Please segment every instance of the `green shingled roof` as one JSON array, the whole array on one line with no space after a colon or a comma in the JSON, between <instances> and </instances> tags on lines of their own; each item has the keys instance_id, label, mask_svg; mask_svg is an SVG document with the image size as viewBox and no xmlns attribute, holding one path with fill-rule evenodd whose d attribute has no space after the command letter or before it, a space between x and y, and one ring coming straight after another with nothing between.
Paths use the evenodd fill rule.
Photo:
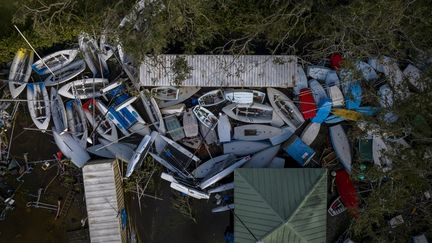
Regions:
<instances>
[{"instance_id":1,"label":"green shingled roof","mask_svg":"<svg viewBox=\"0 0 432 243\"><path fill-rule=\"evenodd\" d=\"M327 173L325 169L300 168L272 169L241 168L236 170L234 174L234 179L235 187L234 192L235 214L236 214L234 227L236 243L251 243L260 240L266 243L297 242L326 242Z\"/></svg>"}]
</instances>

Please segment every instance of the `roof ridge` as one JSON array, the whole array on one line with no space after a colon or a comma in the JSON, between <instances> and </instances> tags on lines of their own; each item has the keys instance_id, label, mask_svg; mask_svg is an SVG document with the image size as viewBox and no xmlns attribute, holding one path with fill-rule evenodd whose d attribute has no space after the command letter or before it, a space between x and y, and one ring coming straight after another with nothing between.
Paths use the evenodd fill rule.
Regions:
<instances>
[{"instance_id":1,"label":"roof ridge","mask_svg":"<svg viewBox=\"0 0 432 243\"><path fill-rule=\"evenodd\" d=\"M308 200L311 196L316 190L318 186L322 186L320 182L325 178L326 178L327 172L325 169L325 173L322 174L320 178L316 181L314 185L309 192L304 198L301 202L288 219L277 227L272 231L268 233L260 239L262 240L269 236L271 232L273 232L277 229L281 228L282 226L286 225L291 229L294 234L300 238L303 242L307 242L292 226L292 225L290 222L294 216L295 216Z\"/></svg>"}]
</instances>

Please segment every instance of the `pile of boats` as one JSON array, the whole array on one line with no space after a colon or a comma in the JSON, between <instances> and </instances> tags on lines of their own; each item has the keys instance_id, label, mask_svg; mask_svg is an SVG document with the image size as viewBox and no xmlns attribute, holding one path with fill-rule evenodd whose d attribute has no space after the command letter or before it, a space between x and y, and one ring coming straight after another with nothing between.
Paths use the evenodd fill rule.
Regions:
<instances>
[{"instance_id":1,"label":"pile of boats","mask_svg":"<svg viewBox=\"0 0 432 243\"><path fill-rule=\"evenodd\" d=\"M381 108L364 105L362 101L362 84L377 82L384 76L388 78L388 82L379 82L378 93L382 109L392 106L394 92L392 87L405 84L405 78L413 87L420 88L417 82L421 72L411 64L402 72L392 59L387 57L369 59L368 62L358 61L353 70L322 66L308 66L306 71L299 65L297 71L297 78L294 89L238 89L187 87L162 87L144 88L136 95L129 94L127 87L132 84L127 79L114 81L104 78L109 72L107 61L115 51L103 47L86 35L79 38L80 48L55 52L35 62L31 51L22 49L18 51L12 64L9 77L9 86L12 97L18 97L26 87L29 112L36 127L43 131L48 129L52 120L52 130L55 142L64 155L70 159L76 166L81 167L92 157L117 158L129 163L125 174L128 178L140 165L146 156L150 156L166 169L160 177L168 181L173 189L198 199L208 199L212 193L218 193L233 189L234 185L226 179L236 168L283 168L288 157L300 166L319 166L315 149L311 146L322 129L328 129L332 146L339 160L347 172L351 171L353 158L352 149L342 122L355 121L361 127L366 127L361 118L375 115ZM389 140L368 129L375 164L386 170L391 169L391 161L382 154L391 147ZM196 151L202 148L219 148L219 154L209 154L210 159L203 162ZM33 69L45 81L28 83ZM140 144L124 143L124 137L141 137ZM231 201L213 211L217 212L234 208ZM395 114L389 113L385 115L386 121L393 122L398 119ZM88 69L94 78L79 78ZM391 140L405 145L403 138Z\"/></svg>"}]
</instances>

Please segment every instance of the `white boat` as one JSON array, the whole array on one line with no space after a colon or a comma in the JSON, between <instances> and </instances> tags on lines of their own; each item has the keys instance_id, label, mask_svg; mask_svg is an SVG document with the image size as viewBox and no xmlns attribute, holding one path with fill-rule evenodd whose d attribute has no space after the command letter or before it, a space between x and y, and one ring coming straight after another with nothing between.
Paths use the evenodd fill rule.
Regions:
<instances>
[{"instance_id":1,"label":"white boat","mask_svg":"<svg viewBox=\"0 0 432 243\"><path fill-rule=\"evenodd\" d=\"M140 92L140 97L143 104L145 110L151 122L161 134L165 134L166 131L162 115L155 99L151 96L149 91L147 90L143 90L145 91Z\"/></svg>"},{"instance_id":2,"label":"white boat","mask_svg":"<svg viewBox=\"0 0 432 243\"><path fill-rule=\"evenodd\" d=\"M166 86L168 87L160 87L152 88L151 91L151 96L155 98L155 99L167 101L178 100L179 96L179 92L180 90L178 88L170 86Z\"/></svg>"},{"instance_id":3,"label":"white boat","mask_svg":"<svg viewBox=\"0 0 432 243\"><path fill-rule=\"evenodd\" d=\"M279 135L282 133L282 129L275 127L266 125L256 124L250 124L252 125L247 125L239 126L234 128L234 132L233 139L237 140L254 141L258 141L268 139L275 136Z\"/></svg>"},{"instance_id":4,"label":"white boat","mask_svg":"<svg viewBox=\"0 0 432 243\"><path fill-rule=\"evenodd\" d=\"M187 166L192 163L199 164L201 160L182 146L170 139L164 136L159 134L155 140L155 144L156 150L159 154L159 156L173 164L179 168L179 169L184 170L184 166Z\"/></svg>"},{"instance_id":5,"label":"white boat","mask_svg":"<svg viewBox=\"0 0 432 243\"><path fill-rule=\"evenodd\" d=\"M281 145L277 145L269 148L267 148L253 155L249 161L243 165L243 168L262 168L267 167L279 151Z\"/></svg>"},{"instance_id":6,"label":"white boat","mask_svg":"<svg viewBox=\"0 0 432 243\"><path fill-rule=\"evenodd\" d=\"M70 64L54 72L54 74L55 75L51 74L44 80L46 86L52 86L64 83L74 78L84 71L86 67L85 61L81 60L76 60Z\"/></svg>"},{"instance_id":7,"label":"white boat","mask_svg":"<svg viewBox=\"0 0 432 243\"><path fill-rule=\"evenodd\" d=\"M116 158L126 162L129 162L133 155L134 151L131 147L125 144L121 143L114 143L105 139L101 138L98 139L101 144L113 154L114 154Z\"/></svg>"},{"instance_id":8,"label":"white boat","mask_svg":"<svg viewBox=\"0 0 432 243\"><path fill-rule=\"evenodd\" d=\"M317 105L319 105L321 101L327 98L328 98L326 92L322 86L317 80L313 79L309 81L309 86L311 90L312 94Z\"/></svg>"},{"instance_id":9,"label":"white boat","mask_svg":"<svg viewBox=\"0 0 432 243\"><path fill-rule=\"evenodd\" d=\"M106 60L103 56L98 44L96 40L91 37L86 33L81 33L78 39L80 49L83 53L84 59L94 76L101 74L101 76L108 73L108 66L106 62Z\"/></svg>"},{"instance_id":10,"label":"white boat","mask_svg":"<svg viewBox=\"0 0 432 243\"><path fill-rule=\"evenodd\" d=\"M185 111L186 107L186 105L182 103L179 104L167 107L160 109L161 114L166 116L171 115L179 116Z\"/></svg>"},{"instance_id":11,"label":"white boat","mask_svg":"<svg viewBox=\"0 0 432 243\"><path fill-rule=\"evenodd\" d=\"M163 108L177 104L181 103L187 99L189 98L200 90L200 87L190 86L186 86L188 87L178 87L178 98L175 100L164 100L156 99L156 100L158 104L159 108Z\"/></svg>"},{"instance_id":12,"label":"white boat","mask_svg":"<svg viewBox=\"0 0 432 243\"><path fill-rule=\"evenodd\" d=\"M209 190L208 191L209 194L211 194L225 191L234 189L234 182L232 182L230 183L224 184L217 187L213 188Z\"/></svg>"},{"instance_id":13,"label":"white boat","mask_svg":"<svg viewBox=\"0 0 432 243\"><path fill-rule=\"evenodd\" d=\"M282 119L276 112L277 111L273 110L273 115L272 122L269 124L272 126L280 128L281 127L285 125L285 123Z\"/></svg>"},{"instance_id":14,"label":"white boat","mask_svg":"<svg viewBox=\"0 0 432 243\"><path fill-rule=\"evenodd\" d=\"M341 125L337 125L329 128L329 131L332 144L334 150L341 163L344 165L345 169L349 172L351 171L352 163L352 156L350 147L348 139L346 134L342 126Z\"/></svg>"},{"instance_id":15,"label":"white boat","mask_svg":"<svg viewBox=\"0 0 432 243\"><path fill-rule=\"evenodd\" d=\"M147 135L143 138L138 146L134 152L128 164L125 176L128 177L133 173L135 169L141 161L145 158L158 134L158 133L154 131L150 134L152 135Z\"/></svg>"},{"instance_id":16,"label":"white boat","mask_svg":"<svg viewBox=\"0 0 432 243\"><path fill-rule=\"evenodd\" d=\"M230 142L231 140L231 135L232 129L231 124L227 115L223 114L219 114L219 121L217 127L218 135L220 144L221 143Z\"/></svg>"},{"instance_id":17,"label":"white boat","mask_svg":"<svg viewBox=\"0 0 432 243\"><path fill-rule=\"evenodd\" d=\"M46 88L44 83L29 83L27 86L27 97L29 112L32 119L38 129L45 131L48 127L50 121L51 113L49 96Z\"/></svg>"},{"instance_id":18,"label":"white boat","mask_svg":"<svg viewBox=\"0 0 432 243\"><path fill-rule=\"evenodd\" d=\"M259 91L255 90L241 89L230 89L232 90L228 90L224 91L224 95L226 100L233 103L241 104L262 103L264 102L266 95L264 92Z\"/></svg>"},{"instance_id":19,"label":"white boat","mask_svg":"<svg viewBox=\"0 0 432 243\"><path fill-rule=\"evenodd\" d=\"M231 142L223 144L223 153L225 154L229 154L231 153L237 156L243 156L253 154L267 148L271 146L271 144L266 142L256 141L231 141Z\"/></svg>"},{"instance_id":20,"label":"white boat","mask_svg":"<svg viewBox=\"0 0 432 243\"><path fill-rule=\"evenodd\" d=\"M297 65L297 79L294 80L295 83L294 84L293 92L295 96L298 96L300 94L300 90L307 88L308 88L308 82L307 77L301 65Z\"/></svg>"},{"instance_id":21,"label":"white boat","mask_svg":"<svg viewBox=\"0 0 432 243\"><path fill-rule=\"evenodd\" d=\"M367 81L373 81L378 79L378 76L373 67L368 64L368 63L361 61L357 61L356 64L356 69L361 73L363 78Z\"/></svg>"},{"instance_id":22,"label":"white boat","mask_svg":"<svg viewBox=\"0 0 432 243\"><path fill-rule=\"evenodd\" d=\"M55 142L57 146L63 154L65 156L71 160L76 166L80 168L84 166L87 161L90 160L90 157L86 150L80 145L78 141L73 138L70 134L66 133L60 134L53 130L53 135Z\"/></svg>"},{"instance_id":23,"label":"white boat","mask_svg":"<svg viewBox=\"0 0 432 243\"><path fill-rule=\"evenodd\" d=\"M165 159L154 153L150 152L148 153L153 157L155 161L159 163L163 166L170 171L183 178L188 178L190 177L189 174L184 171L184 169L180 168L177 167L172 164Z\"/></svg>"},{"instance_id":24,"label":"white boat","mask_svg":"<svg viewBox=\"0 0 432 243\"><path fill-rule=\"evenodd\" d=\"M60 133L67 131L68 127L67 120L66 111L62 100L60 95L58 95L57 90L53 87L52 87L50 92L51 100L51 110L54 126L57 132Z\"/></svg>"},{"instance_id":25,"label":"white boat","mask_svg":"<svg viewBox=\"0 0 432 243\"><path fill-rule=\"evenodd\" d=\"M341 90L340 90L338 86L329 86L331 87L327 87L328 94L332 101L332 106L335 107L340 107L344 106L345 102L344 101L344 97Z\"/></svg>"},{"instance_id":26,"label":"white boat","mask_svg":"<svg viewBox=\"0 0 432 243\"><path fill-rule=\"evenodd\" d=\"M337 71L332 70L328 72L326 76L325 81L327 87L334 86L340 86L340 81L338 76L336 72Z\"/></svg>"},{"instance_id":27,"label":"white boat","mask_svg":"<svg viewBox=\"0 0 432 243\"><path fill-rule=\"evenodd\" d=\"M212 213L225 212L223 211L233 210L235 208L234 204L228 204L226 205L217 207L212 209Z\"/></svg>"},{"instance_id":28,"label":"white boat","mask_svg":"<svg viewBox=\"0 0 432 243\"><path fill-rule=\"evenodd\" d=\"M9 83L8 82L9 88L12 98L18 97L21 92L25 89L27 83L30 78L32 69L31 67L33 60L34 55L32 51L24 49L19 49L16 54L12 62L9 73L8 77Z\"/></svg>"},{"instance_id":29,"label":"white boat","mask_svg":"<svg viewBox=\"0 0 432 243\"><path fill-rule=\"evenodd\" d=\"M281 133L277 135L270 138L270 142L273 146L278 145L284 142L290 138L295 132L295 130L291 127L287 126L280 128L282 129Z\"/></svg>"},{"instance_id":30,"label":"white boat","mask_svg":"<svg viewBox=\"0 0 432 243\"><path fill-rule=\"evenodd\" d=\"M249 156L247 156L240 159L227 163L221 163L214 167L213 166L214 169L200 182L199 186L201 189L205 189L210 186L221 180L230 174L237 168L238 168L242 166L252 158Z\"/></svg>"},{"instance_id":31,"label":"white boat","mask_svg":"<svg viewBox=\"0 0 432 243\"><path fill-rule=\"evenodd\" d=\"M171 182L170 187L182 193L197 199L209 199L209 194L207 193L185 185L175 182Z\"/></svg>"},{"instance_id":32,"label":"white boat","mask_svg":"<svg viewBox=\"0 0 432 243\"><path fill-rule=\"evenodd\" d=\"M176 116L169 116L164 118L164 122L166 126L166 134L169 134L171 138L175 141L181 140L181 139L185 138L185 134L183 128L180 123Z\"/></svg>"},{"instance_id":33,"label":"white boat","mask_svg":"<svg viewBox=\"0 0 432 243\"><path fill-rule=\"evenodd\" d=\"M388 152L389 148L381 136L377 135L373 135L372 142L372 155L374 163L375 164L381 168L385 172L386 172L392 169L392 160L385 155L386 152Z\"/></svg>"},{"instance_id":34,"label":"white boat","mask_svg":"<svg viewBox=\"0 0 432 243\"><path fill-rule=\"evenodd\" d=\"M218 118L211 112L205 108L200 106L195 106L192 110L198 120L204 125L209 128L214 128L218 122Z\"/></svg>"},{"instance_id":35,"label":"white boat","mask_svg":"<svg viewBox=\"0 0 432 243\"><path fill-rule=\"evenodd\" d=\"M183 115L183 127L185 134L186 137L190 137L189 138L198 136L199 131L198 130L198 121L196 117L192 111L192 109L188 109Z\"/></svg>"},{"instance_id":36,"label":"white boat","mask_svg":"<svg viewBox=\"0 0 432 243\"><path fill-rule=\"evenodd\" d=\"M220 89L216 89L218 90L213 90L209 92L205 93L205 94L198 98L198 104L205 107L214 106L223 103L225 100L224 92Z\"/></svg>"},{"instance_id":37,"label":"white boat","mask_svg":"<svg viewBox=\"0 0 432 243\"><path fill-rule=\"evenodd\" d=\"M312 78L314 79L321 80L325 80L328 72L332 70L326 67L320 66L315 66L311 65L313 66L308 66L307 71L307 75Z\"/></svg>"},{"instance_id":38,"label":"white boat","mask_svg":"<svg viewBox=\"0 0 432 243\"><path fill-rule=\"evenodd\" d=\"M279 168L284 168L285 164L285 159L281 157L274 157L271 162L267 165L267 168L276 168L281 169Z\"/></svg>"},{"instance_id":39,"label":"white boat","mask_svg":"<svg viewBox=\"0 0 432 243\"><path fill-rule=\"evenodd\" d=\"M425 88L422 86L424 86L419 80L421 77L421 72L418 68L411 64L407 64L409 65L403 70L403 74L411 84L419 90L421 91Z\"/></svg>"},{"instance_id":40,"label":"white boat","mask_svg":"<svg viewBox=\"0 0 432 243\"><path fill-rule=\"evenodd\" d=\"M273 118L273 108L270 106L258 103L246 104L235 104L235 103L224 107L222 110L223 112L233 119L244 122L249 123L271 123Z\"/></svg>"},{"instance_id":41,"label":"white boat","mask_svg":"<svg viewBox=\"0 0 432 243\"><path fill-rule=\"evenodd\" d=\"M66 84L62 86L59 90L59 94L65 97L72 99L86 99L98 97L102 95L100 89L108 84L108 80L100 78L84 78L86 79L77 80Z\"/></svg>"},{"instance_id":42,"label":"white boat","mask_svg":"<svg viewBox=\"0 0 432 243\"><path fill-rule=\"evenodd\" d=\"M95 131L104 138L110 141L117 141L118 137L117 129L116 129L115 125L111 120L107 118L106 114L101 111L98 107L97 102L102 102L94 99L90 99L85 103L83 105L83 110L87 119L92 127L97 130Z\"/></svg>"},{"instance_id":43,"label":"white boat","mask_svg":"<svg viewBox=\"0 0 432 243\"><path fill-rule=\"evenodd\" d=\"M71 49L67 50L64 50L56 52L44 57L41 59L37 61L32 64L32 68L37 74L41 75L45 75L58 70L66 66L72 62L76 57L77 56L79 51L76 49ZM48 65L49 69L47 67Z\"/></svg>"},{"instance_id":44,"label":"white boat","mask_svg":"<svg viewBox=\"0 0 432 243\"><path fill-rule=\"evenodd\" d=\"M215 129L211 129L204 125L205 124L200 123L200 131L201 135L204 139L207 145L216 144L218 141L217 133L216 133Z\"/></svg>"},{"instance_id":45,"label":"white boat","mask_svg":"<svg viewBox=\"0 0 432 243\"><path fill-rule=\"evenodd\" d=\"M300 137L305 144L308 145L312 144L318 135L322 124L318 123L311 122L311 123L307 125L305 129L303 131Z\"/></svg>"},{"instance_id":46,"label":"white boat","mask_svg":"<svg viewBox=\"0 0 432 243\"><path fill-rule=\"evenodd\" d=\"M100 109L101 114L106 114L106 117L115 124L116 127L120 129L120 130L124 135L128 135L131 133L126 129L128 129L127 125L123 118L120 116L118 112L111 108L109 110L100 100L96 100L96 105L98 109L99 111Z\"/></svg>"},{"instance_id":47,"label":"white boat","mask_svg":"<svg viewBox=\"0 0 432 243\"><path fill-rule=\"evenodd\" d=\"M77 139L82 147L85 148L87 147L88 130L87 127L86 119L83 108L82 107L82 103L77 99L73 100L70 100L67 102L65 107L68 127L68 131L70 132L73 137Z\"/></svg>"},{"instance_id":48,"label":"white boat","mask_svg":"<svg viewBox=\"0 0 432 243\"><path fill-rule=\"evenodd\" d=\"M113 153L101 144L99 144L91 146L86 149L87 151L88 152L97 156L104 158L115 159L116 157Z\"/></svg>"},{"instance_id":49,"label":"white boat","mask_svg":"<svg viewBox=\"0 0 432 243\"><path fill-rule=\"evenodd\" d=\"M302 125L305 120L304 120L303 116L296 106L293 101L280 91L276 89L272 88L267 88L267 92L269 100L276 113L282 118L287 125L292 127L292 128L296 129Z\"/></svg>"},{"instance_id":50,"label":"white boat","mask_svg":"<svg viewBox=\"0 0 432 243\"><path fill-rule=\"evenodd\" d=\"M201 164L195 169L190 173L196 178L203 178L207 176L213 169L217 164L222 163L227 163L233 160L235 160L235 156L232 154L225 154L218 156L211 159Z\"/></svg>"}]
</instances>

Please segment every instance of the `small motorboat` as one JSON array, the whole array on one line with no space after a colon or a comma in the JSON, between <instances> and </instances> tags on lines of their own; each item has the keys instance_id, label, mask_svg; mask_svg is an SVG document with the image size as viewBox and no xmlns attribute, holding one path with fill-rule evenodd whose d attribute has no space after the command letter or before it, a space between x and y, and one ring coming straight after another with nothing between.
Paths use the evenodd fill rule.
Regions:
<instances>
[{"instance_id":1,"label":"small motorboat","mask_svg":"<svg viewBox=\"0 0 432 243\"><path fill-rule=\"evenodd\" d=\"M143 138L138 146L134 152L128 164L125 176L128 177L132 174L137 166L139 167L139 163L145 158L158 134L158 133L154 131L150 134L152 135L147 135Z\"/></svg>"},{"instance_id":2,"label":"small motorboat","mask_svg":"<svg viewBox=\"0 0 432 243\"><path fill-rule=\"evenodd\" d=\"M59 134L57 131L53 130L53 135L55 142L57 146L63 154L64 155L71 160L73 164L75 164L78 168L82 168L86 163L86 162L90 160L90 157L86 150L81 146L77 140L73 138L70 134L66 133Z\"/></svg>"},{"instance_id":3,"label":"small motorboat","mask_svg":"<svg viewBox=\"0 0 432 243\"><path fill-rule=\"evenodd\" d=\"M213 169L217 164L222 163L228 163L234 160L235 160L235 156L232 154L224 154L219 156L218 156L211 159L203 163L196 168L190 173L196 178L203 178L207 176Z\"/></svg>"},{"instance_id":4,"label":"small motorboat","mask_svg":"<svg viewBox=\"0 0 432 243\"><path fill-rule=\"evenodd\" d=\"M276 89L272 88L267 88L267 92L269 100L276 113L282 118L286 124L294 129L296 129L302 125L305 120L293 101L280 91Z\"/></svg>"},{"instance_id":5,"label":"small motorboat","mask_svg":"<svg viewBox=\"0 0 432 243\"><path fill-rule=\"evenodd\" d=\"M62 68L67 66L69 64L75 59L78 54L78 49L70 49L68 50L64 50L56 52L44 57L41 59L37 61L32 64L32 68L37 74L41 75L45 75L58 70Z\"/></svg>"},{"instance_id":6,"label":"small motorboat","mask_svg":"<svg viewBox=\"0 0 432 243\"><path fill-rule=\"evenodd\" d=\"M140 97L143 104L145 110L151 122L161 134L165 134L166 131L162 115L155 99L151 96L149 91L147 90L143 90L145 91L140 92Z\"/></svg>"},{"instance_id":7,"label":"small motorboat","mask_svg":"<svg viewBox=\"0 0 432 243\"><path fill-rule=\"evenodd\" d=\"M98 97L102 95L100 89L104 87L108 84L108 80L100 78L84 78L86 79L77 80L66 84L62 86L59 90L59 94L65 97L72 99L86 99Z\"/></svg>"},{"instance_id":8,"label":"small motorboat","mask_svg":"<svg viewBox=\"0 0 432 243\"><path fill-rule=\"evenodd\" d=\"M235 103L224 107L222 110L223 112L233 119L244 122L249 123L271 123L273 118L273 108L270 106L258 103L246 104L235 104Z\"/></svg>"},{"instance_id":9,"label":"small motorboat","mask_svg":"<svg viewBox=\"0 0 432 243\"><path fill-rule=\"evenodd\" d=\"M219 114L219 121L217 127L218 135L220 144L221 143L229 142L231 141L231 137L232 129L231 124L227 115L225 114Z\"/></svg>"},{"instance_id":10,"label":"small motorboat","mask_svg":"<svg viewBox=\"0 0 432 243\"><path fill-rule=\"evenodd\" d=\"M65 108L66 110L67 121L68 126L68 130L75 139L77 139L82 147L85 148L87 147L88 130L87 127L86 119L82 105L81 101L79 99L75 99L73 100L69 100L66 104Z\"/></svg>"},{"instance_id":11,"label":"small motorboat","mask_svg":"<svg viewBox=\"0 0 432 243\"><path fill-rule=\"evenodd\" d=\"M316 116L316 112L317 108L316 103L312 94L312 92L309 88L305 88L300 90L299 99L300 102L299 107L300 111L302 114L304 119L311 119Z\"/></svg>"},{"instance_id":12,"label":"small motorboat","mask_svg":"<svg viewBox=\"0 0 432 243\"><path fill-rule=\"evenodd\" d=\"M225 98L223 90L219 89L215 90L213 90L205 94L198 98L198 103L199 105L204 107L213 106L223 103L225 100Z\"/></svg>"},{"instance_id":13,"label":"small motorboat","mask_svg":"<svg viewBox=\"0 0 432 243\"><path fill-rule=\"evenodd\" d=\"M86 117L93 129L96 129L96 132L104 138L110 141L117 141L118 137L117 129L116 129L115 125L111 120L107 118L106 114L101 111L98 107L97 102L101 102L94 99L90 99L83 104L83 109Z\"/></svg>"},{"instance_id":14,"label":"small motorboat","mask_svg":"<svg viewBox=\"0 0 432 243\"><path fill-rule=\"evenodd\" d=\"M351 150L347 136L342 126L341 125L337 125L329 128L329 131L332 144L334 150L341 163L342 163L348 172L352 171L351 170L352 164L352 155Z\"/></svg>"},{"instance_id":15,"label":"small motorboat","mask_svg":"<svg viewBox=\"0 0 432 243\"><path fill-rule=\"evenodd\" d=\"M318 135L321 127L321 125L320 123L316 123L312 122L308 124L302 133L300 137L305 144L307 145L311 145Z\"/></svg>"},{"instance_id":16,"label":"small motorboat","mask_svg":"<svg viewBox=\"0 0 432 243\"><path fill-rule=\"evenodd\" d=\"M188 109L183 115L183 127L185 135L185 136L189 138L198 136L199 131L198 130L198 121L196 117L192 111L192 109Z\"/></svg>"},{"instance_id":17,"label":"small motorboat","mask_svg":"<svg viewBox=\"0 0 432 243\"><path fill-rule=\"evenodd\" d=\"M67 119L66 112L61 96L57 93L57 90L53 87L52 87L50 92L51 100L51 110L54 127L58 133L61 133L67 131L68 129Z\"/></svg>"},{"instance_id":18,"label":"small motorboat","mask_svg":"<svg viewBox=\"0 0 432 243\"><path fill-rule=\"evenodd\" d=\"M321 80L325 80L328 72L332 71L331 69L323 66L317 66L311 65L313 66L308 66L307 71L307 75L312 78L314 79Z\"/></svg>"},{"instance_id":19,"label":"small motorboat","mask_svg":"<svg viewBox=\"0 0 432 243\"><path fill-rule=\"evenodd\" d=\"M315 154L315 151L310 147L303 142L300 138L295 135L292 135L290 139L282 146L282 149L296 161L300 166L304 166L308 164L312 159Z\"/></svg>"},{"instance_id":20,"label":"small motorboat","mask_svg":"<svg viewBox=\"0 0 432 243\"><path fill-rule=\"evenodd\" d=\"M86 33L82 33L78 39L79 46L82 53L83 53L84 59L92 73L93 73L94 77L98 75L103 76L108 75L109 70L107 65L106 60L103 55L96 40L91 37Z\"/></svg>"},{"instance_id":21,"label":"small motorboat","mask_svg":"<svg viewBox=\"0 0 432 243\"><path fill-rule=\"evenodd\" d=\"M176 88L174 88L178 90L178 94L177 99L173 100L165 100L159 99L156 97L155 97L159 107L160 109L167 107L181 103L187 99L189 98L200 90L200 87L190 86L184 87L185 86ZM175 87L171 87L169 88L173 88Z\"/></svg>"},{"instance_id":22,"label":"small motorboat","mask_svg":"<svg viewBox=\"0 0 432 243\"><path fill-rule=\"evenodd\" d=\"M307 77L301 65L297 65L297 79L296 79L294 84L293 91L294 95L297 96L299 95L301 90L303 89L307 89L308 87Z\"/></svg>"},{"instance_id":23,"label":"small motorboat","mask_svg":"<svg viewBox=\"0 0 432 243\"><path fill-rule=\"evenodd\" d=\"M81 60L76 60L70 64L54 72L54 74L55 75L51 74L44 80L46 86L52 86L64 83L74 78L84 71L86 67L85 61Z\"/></svg>"},{"instance_id":24,"label":"small motorboat","mask_svg":"<svg viewBox=\"0 0 432 243\"><path fill-rule=\"evenodd\" d=\"M269 148L267 148L253 155L250 160L243 165L243 168L262 168L267 167L279 151L280 147L280 145L276 145Z\"/></svg>"},{"instance_id":25,"label":"small motorboat","mask_svg":"<svg viewBox=\"0 0 432 243\"><path fill-rule=\"evenodd\" d=\"M27 86L27 101L30 115L37 128L43 131L47 130L50 120L51 116L50 101L48 93L44 83L40 82L41 83L29 83Z\"/></svg>"},{"instance_id":26,"label":"small motorboat","mask_svg":"<svg viewBox=\"0 0 432 243\"><path fill-rule=\"evenodd\" d=\"M33 62L34 55L32 51L25 49L20 48L16 53L11 65L8 78L9 82L9 88L12 98L18 97L20 93L24 90L30 78L32 69L31 66Z\"/></svg>"},{"instance_id":27,"label":"small motorboat","mask_svg":"<svg viewBox=\"0 0 432 243\"><path fill-rule=\"evenodd\" d=\"M151 96L155 98L155 99L167 101L178 100L179 96L179 92L180 90L178 88L170 86L166 86L168 87L160 87L152 88L151 91Z\"/></svg>"},{"instance_id":28,"label":"small motorboat","mask_svg":"<svg viewBox=\"0 0 432 243\"><path fill-rule=\"evenodd\" d=\"M241 167L242 166L250 160L251 159L250 155L242 158L228 162L229 163L220 163L216 165L218 166L213 167L213 170L200 182L199 186L201 189L205 189L210 186L221 180L230 174L237 168Z\"/></svg>"},{"instance_id":29,"label":"small motorboat","mask_svg":"<svg viewBox=\"0 0 432 243\"><path fill-rule=\"evenodd\" d=\"M270 138L281 134L282 133L282 129L275 127L266 125L256 124L250 124L252 125L247 125L239 126L234 128L234 132L233 139L239 140L252 141L256 141L265 140Z\"/></svg>"},{"instance_id":30,"label":"small motorboat","mask_svg":"<svg viewBox=\"0 0 432 243\"><path fill-rule=\"evenodd\" d=\"M211 112L205 108L200 106L195 106L192 110L198 120L204 125L209 128L215 128L218 122L218 118Z\"/></svg>"},{"instance_id":31,"label":"small motorboat","mask_svg":"<svg viewBox=\"0 0 432 243\"><path fill-rule=\"evenodd\" d=\"M228 101L234 103L241 104L262 103L264 102L266 95L264 92L259 91L255 90L241 89L230 89L232 90L227 90L224 92L225 98Z\"/></svg>"},{"instance_id":32,"label":"small motorboat","mask_svg":"<svg viewBox=\"0 0 432 243\"><path fill-rule=\"evenodd\" d=\"M223 146L223 153L226 154L233 154L237 156L243 156L253 154L267 148L271 146L271 144L267 142L255 141L235 141L235 140L228 143L224 143Z\"/></svg>"}]
</instances>

